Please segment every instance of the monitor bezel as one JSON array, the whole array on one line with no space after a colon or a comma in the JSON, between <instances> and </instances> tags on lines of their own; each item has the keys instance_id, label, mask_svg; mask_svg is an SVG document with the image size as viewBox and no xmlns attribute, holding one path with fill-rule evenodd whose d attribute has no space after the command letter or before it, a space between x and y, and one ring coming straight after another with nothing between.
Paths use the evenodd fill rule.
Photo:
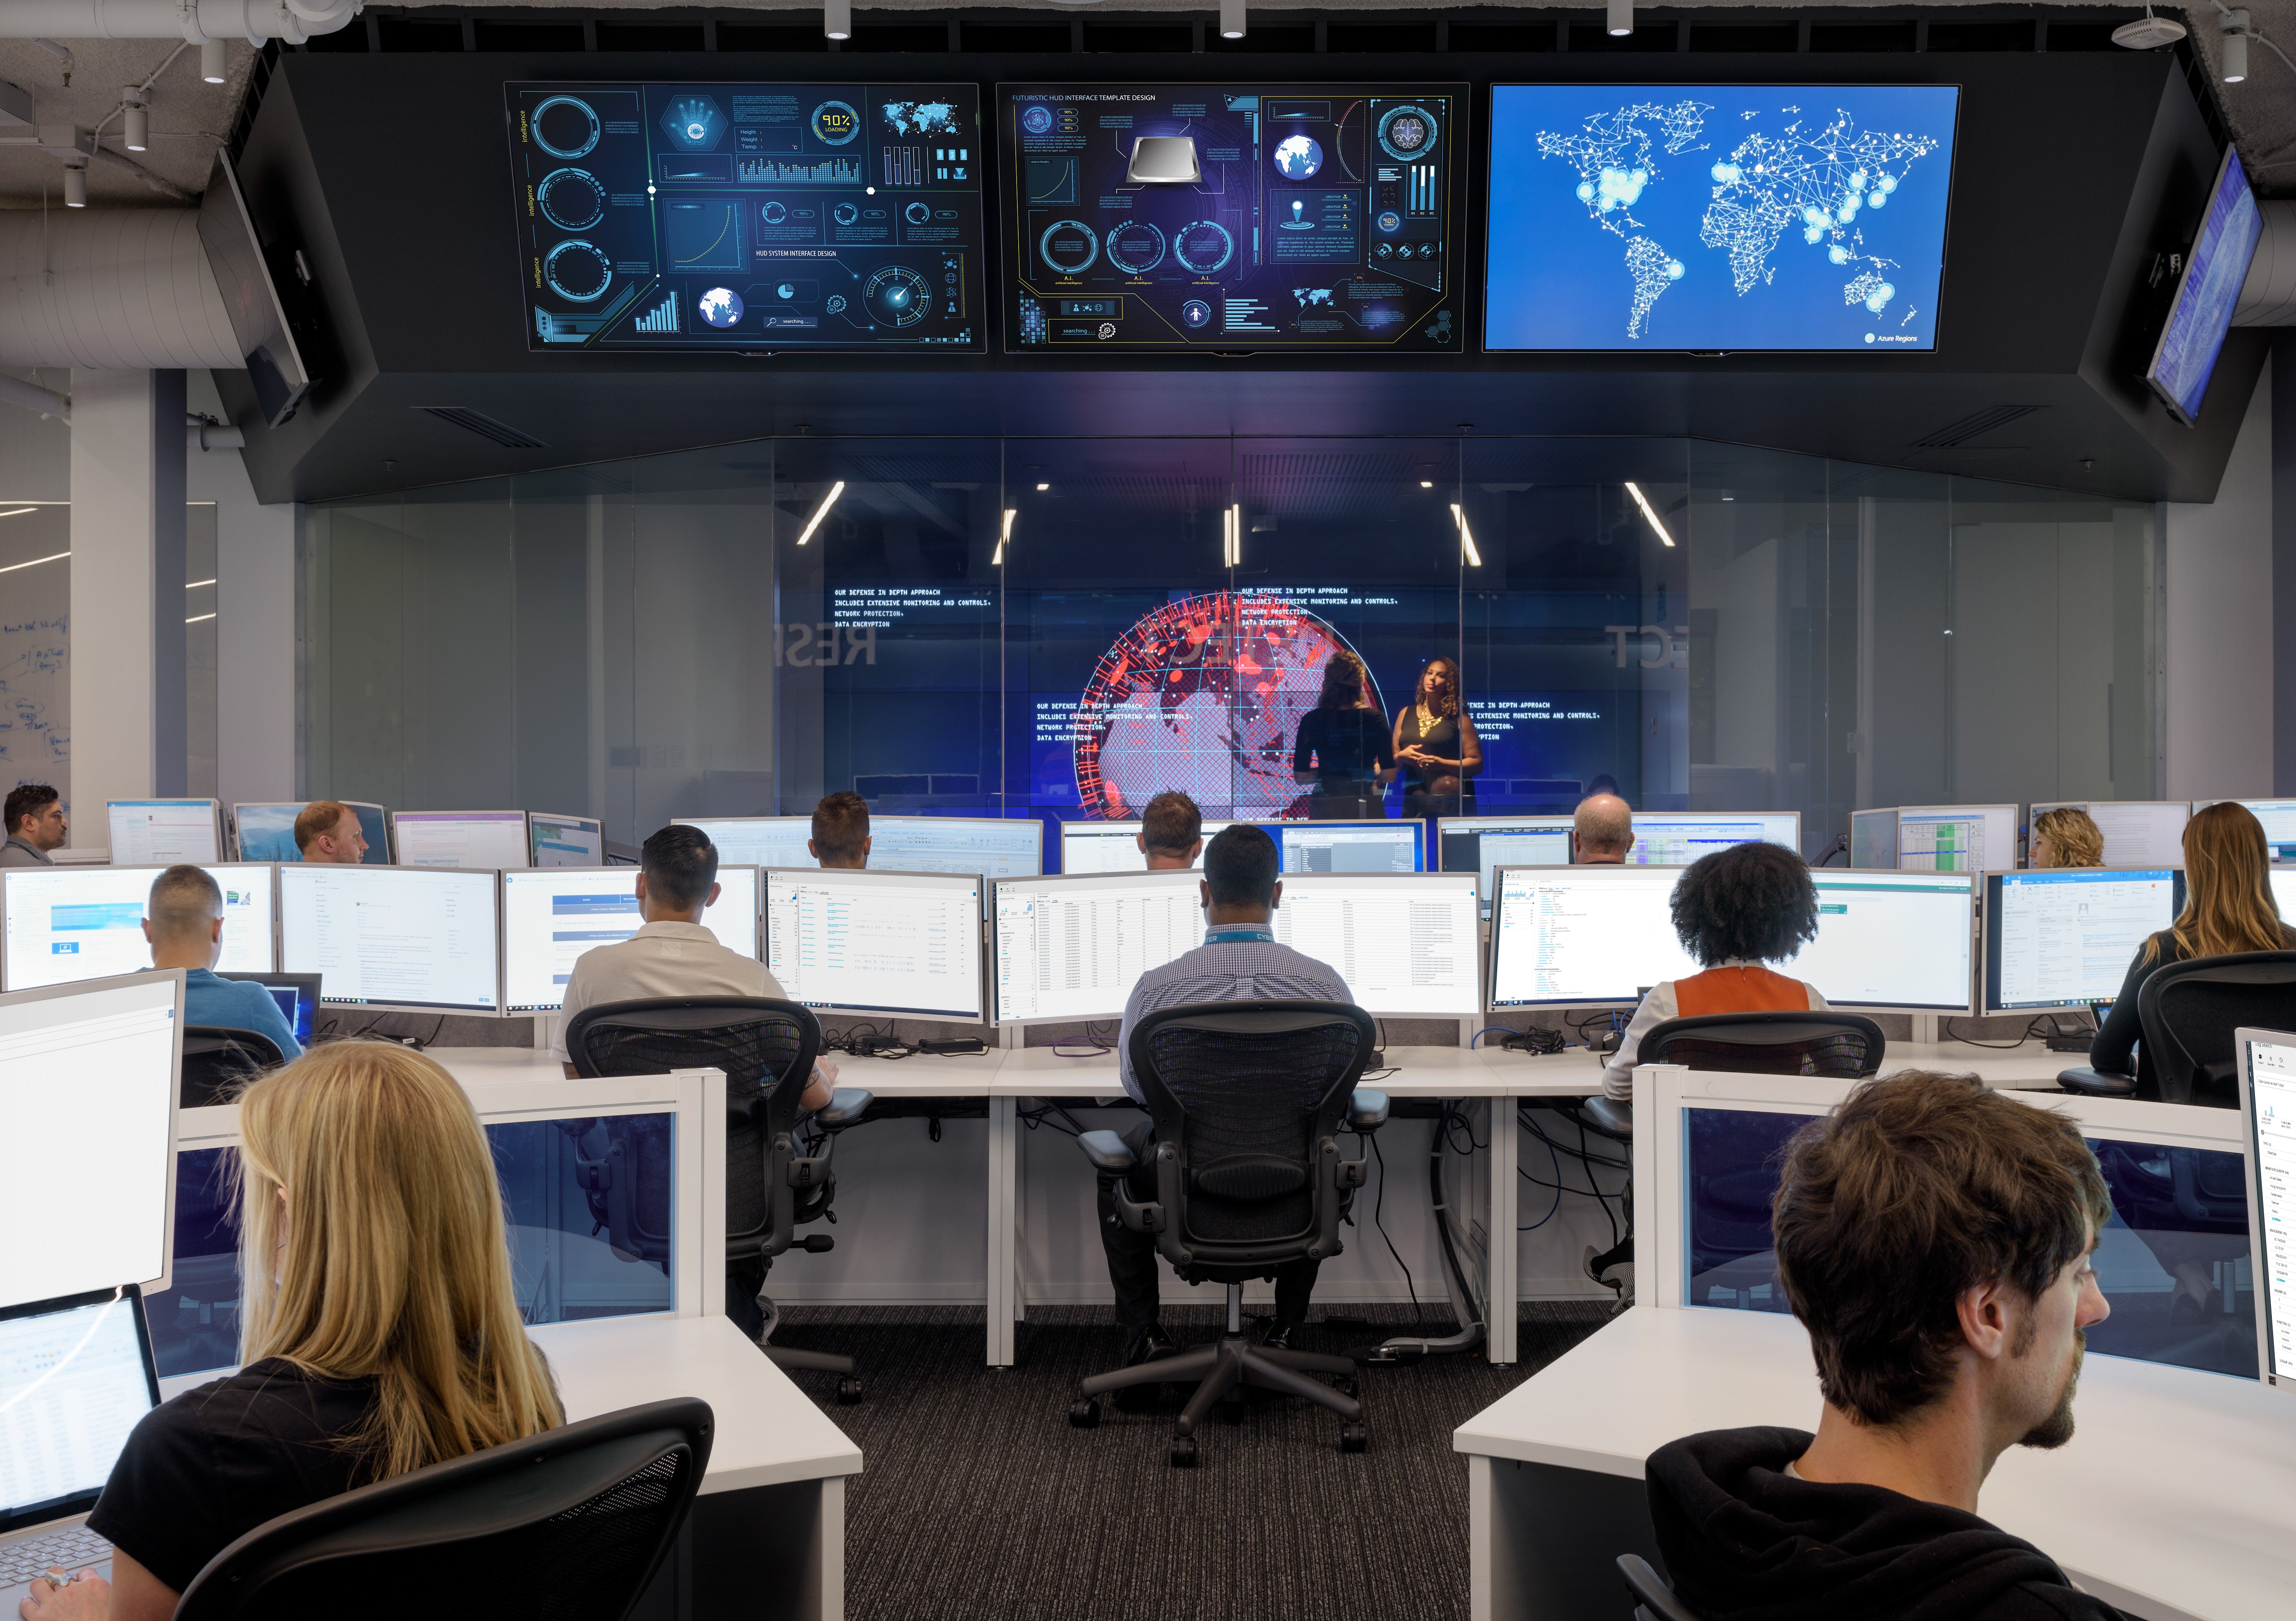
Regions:
<instances>
[{"instance_id":1,"label":"monitor bezel","mask_svg":"<svg viewBox=\"0 0 2296 1621\"><path fill-rule=\"evenodd\" d=\"M562 1013L563 1000L545 1007L513 1006L507 1002L511 973L509 960L508 897L513 882L561 874L581 875L597 883L596 875L627 874L633 889L640 869L600 867L535 867L502 870L498 875L497 975L504 1017L554 1017ZM731 863L719 866L720 883L727 871L746 871L752 874L753 914L750 919L751 958L763 965L765 949L760 923L763 914L763 868L752 863Z\"/></svg>"},{"instance_id":2,"label":"monitor bezel","mask_svg":"<svg viewBox=\"0 0 2296 1621\"><path fill-rule=\"evenodd\" d=\"M1826 1000L1828 1010L1872 1014L1906 1014L1950 1017L1972 1017L1977 1000L1976 977L1981 971L1977 913L1982 873L1972 870L1963 872L1845 868L1841 869L1810 869L1813 885L1822 885L1830 874L1837 883L1856 875L1860 879L1880 877L1916 880L1960 879L1967 881L1970 972L1965 977L1964 1001L1954 1006L1929 1003ZM1800 959L1798 955L1781 965L1779 972L1790 972ZM1825 987L1796 974L1824 995ZM1924 887L1917 882L1906 885L1908 888Z\"/></svg>"},{"instance_id":3,"label":"monitor bezel","mask_svg":"<svg viewBox=\"0 0 2296 1621\"><path fill-rule=\"evenodd\" d=\"M1495 868L1488 945L1484 967L1485 1014L1491 1016L1549 1010L1634 1008L1641 1004L1639 993L1618 999L1560 999L1500 1004L1496 998L1503 934L1499 914L1506 873L1516 871L1549 874L1587 875L1595 883L1623 882L1622 878L1606 876L1615 874L1647 875L1653 872L1673 873L1677 884L1688 866L1622 863L1577 863L1567 867L1513 866Z\"/></svg>"},{"instance_id":4,"label":"monitor bezel","mask_svg":"<svg viewBox=\"0 0 2296 1621\"><path fill-rule=\"evenodd\" d=\"M2087 1011L2091 1004L2086 1000L2004 1008L1997 1005L1997 942L2001 919L1998 891L2003 878L2030 879L2041 873L2111 873L2128 874L2168 871L2173 875L2171 921L2183 911L2185 895L2185 875L2182 865L2142 864L2081 868L1988 868L1982 876L1984 882L1980 900L1980 928L1978 967L1979 1000L1977 1017L2016 1016L2064 1011Z\"/></svg>"},{"instance_id":5,"label":"monitor bezel","mask_svg":"<svg viewBox=\"0 0 2296 1621\"><path fill-rule=\"evenodd\" d=\"M495 977L496 1006L489 1008L454 1003L435 1004L323 996L320 1007L479 1018L509 1017L502 1008L502 899L501 869L406 867L394 865L372 868L395 876L439 874L487 877L493 908L494 948L488 958ZM364 873L370 870L369 863L338 868L316 863L279 863L277 963L282 973L324 972L316 969L295 969L287 964L284 934L284 893L288 871Z\"/></svg>"},{"instance_id":6,"label":"monitor bezel","mask_svg":"<svg viewBox=\"0 0 2296 1621\"><path fill-rule=\"evenodd\" d=\"M22 1317L43 1316L115 1304L127 1308L135 1333L149 1404L146 1412L160 1406L162 1397L141 1284L132 1283L0 1307L0 1323ZM103 1485L54 1499L13 1506L0 1505L0 1536L91 1510L102 1495ZM169 1214L169 1247L172 1252L172 1190Z\"/></svg>"},{"instance_id":7,"label":"monitor bezel","mask_svg":"<svg viewBox=\"0 0 2296 1621\"><path fill-rule=\"evenodd\" d=\"M770 921L774 876L778 873L815 878L832 874L836 880L920 879L952 882L971 878L975 883L974 955L976 980L976 1008L971 1014L808 1002L791 995L784 985L783 995L821 1016L876 1017L959 1024L986 1024L991 1000L986 936L987 901L991 881L984 876L872 868L763 868L760 886L761 950L770 975Z\"/></svg>"},{"instance_id":8,"label":"monitor bezel","mask_svg":"<svg viewBox=\"0 0 2296 1621\"><path fill-rule=\"evenodd\" d=\"M217 856L216 864L223 864L226 844L221 801L212 798L153 796L148 798L106 802L107 813L106 825L108 854L117 855L118 843L111 815L114 808L124 805L205 805L209 809ZM170 864L143 861L132 863L108 860L106 865L162 866ZM194 862L203 866L209 863Z\"/></svg>"},{"instance_id":9,"label":"monitor bezel","mask_svg":"<svg viewBox=\"0 0 2296 1621\"><path fill-rule=\"evenodd\" d=\"M1897 819L1897 852L1899 861L1903 860L1902 834L1904 818L1908 814L1954 813L2005 810L2009 812L2013 843L2015 847L2015 867L2021 868L2025 863L2025 843L2026 811L2021 803L1984 803L1902 806L1895 808L1893 813ZM2009 869L1989 866L1985 868L1964 869L1974 873Z\"/></svg>"},{"instance_id":10,"label":"monitor bezel","mask_svg":"<svg viewBox=\"0 0 2296 1621\"><path fill-rule=\"evenodd\" d=\"M1793 838L1788 844L1767 838L1757 842L1768 843L1801 853L1802 819L1800 810L1719 810L1714 811L1630 811L1630 824L1636 843L1641 843L1644 825L1667 826L1693 825L1736 817L1792 817L1793 825ZM1627 865L1661 865L1632 861L1630 845Z\"/></svg>"},{"instance_id":11,"label":"monitor bezel","mask_svg":"<svg viewBox=\"0 0 2296 1621\"><path fill-rule=\"evenodd\" d=\"M435 822L458 819L520 819L521 830L520 845L528 857L526 865L531 867L532 835L530 814L523 810L398 810L386 811L391 834L391 865L416 868L419 865L402 860L403 842L399 830L401 819L407 818ZM422 869L439 870L501 871L508 868L432 868Z\"/></svg>"},{"instance_id":12,"label":"monitor bezel","mask_svg":"<svg viewBox=\"0 0 2296 1621\"><path fill-rule=\"evenodd\" d=\"M2251 1058L2251 1044L2263 1042L2296 1048L2296 1034L2241 1026L2234 1031L2241 1149L2243 1164L2259 1357L2258 1378L2264 1386L2296 1395L2296 1367L2284 1373L2274 1372L2271 1309L2262 1259L2266 1255L2262 1221L2260 1150L2257 1142Z\"/></svg>"},{"instance_id":13,"label":"monitor bezel","mask_svg":"<svg viewBox=\"0 0 2296 1621\"><path fill-rule=\"evenodd\" d=\"M82 871L161 873L168 869L167 864L137 864L123 867L103 866L0 868L0 991L53 989L93 983L90 979L55 982L49 985L17 987L11 983L7 947L7 921L11 907L10 894L15 881ZM214 869L233 868L266 871L270 875L268 959L270 967L263 972L280 972L280 883L277 876L278 863L232 861L193 864L212 873Z\"/></svg>"},{"instance_id":14,"label":"monitor bezel","mask_svg":"<svg viewBox=\"0 0 2296 1621\"><path fill-rule=\"evenodd\" d=\"M1462 880L1465 874L1423 871L1409 873L1305 873L1279 875L1279 883L1287 886L1296 882L1313 887L1324 884L1390 883L1433 885ZM1479 958L1469 990L1471 1005L1461 1010L1447 1013L1376 1007L1364 1000L1353 984L1349 990L1365 1011L1381 1018L1447 1020L1477 1019L1482 1012L1485 966ZM1479 889L1478 885L1476 916L1470 932L1470 949L1482 952ZM1296 942L1288 948L1320 961L1325 960ZM1326 962L1326 966L1345 976L1337 966ZM1562 870L1550 868L1527 870Z\"/></svg>"},{"instance_id":15,"label":"monitor bezel","mask_svg":"<svg viewBox=\"0 0 2296 1621\"><path fill-rule=\"evenodd\" d=\"M989 880L986 898L986 930L985 1000L988 1005L992 1025L1019 1029L1038 1024L1094 1023L1121 1017L1123 1008L1120 1004L1112 1014L1042 1016L1021 1017L1005 1016L997 995L998 972L997 893L1006 886L1058 885L1072 883L1128 884L1144 880L1178 887L1203 882L1201 868L1152 870L1143 868L1136 871L1049 874Z\"/></svg>"}]
</instances>

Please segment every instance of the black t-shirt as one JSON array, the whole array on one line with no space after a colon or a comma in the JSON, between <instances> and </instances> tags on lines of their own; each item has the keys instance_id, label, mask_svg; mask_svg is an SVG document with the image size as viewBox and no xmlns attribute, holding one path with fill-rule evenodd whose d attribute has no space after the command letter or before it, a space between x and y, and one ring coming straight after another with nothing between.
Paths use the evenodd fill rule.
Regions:
<instances>
[{"instance_id":1,"label":"black t-shirt","mask_svg":"<svg viewBox=\"0 0 2296 1621\"><path fill-rule=\"evenodd\" d=\"M318 1378L283 1361L269 1358L164 1403L138 1422L113 1469L87 1524L180 1594L211 1559L243 1535L274 1518L366 1484L372 1474L350 1444L368 1424L376 1397L373 1378L339 1381Z\"/></svg>"},{"instance_id":2,"label":"black t-shirt","mask_svg":"<svg viewBox=\"0 0 2296 1621\"><path fill-rule=\"evenodd\" d=\"M1374 781L1376 770L1394 765L1392 743L1385 723L1376 712L1362 709L1317 709L1302 717L1296 736L1293 762L1295 771L1309 769L1311 755L1321 775L1322 788L1344 794Z\"/></svg>"}]
</instances>

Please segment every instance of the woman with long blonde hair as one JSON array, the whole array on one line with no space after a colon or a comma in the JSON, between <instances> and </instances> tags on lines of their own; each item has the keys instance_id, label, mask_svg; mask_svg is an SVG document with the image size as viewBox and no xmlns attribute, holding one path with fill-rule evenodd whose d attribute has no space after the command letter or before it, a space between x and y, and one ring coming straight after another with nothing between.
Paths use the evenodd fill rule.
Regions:
<instances>
[{"instance_id":1,"label":"woman with long blonde hair","mask_svg":"<svg viewBox=\"0 0 2296 1621\"><path fill-rule=\"evenodd\" d=\"M1396 717L1392 738L1395 758L1406 770L1406 817L1461 813L1465 780L1483 769L1483 751L1463 697L1458 664L1448 655L1436 655L1424 665L1412 701Z\"/></svg>"},{"instance_id":2,"label":"woman with long blonde hair","mask_svg":"<svg viewBox=\"0 0 2296 1621\"><path fill-rule=\"evenodd\" d=\"M2085 810L2074 806L2061 806L2044 811L2033 819L2030 832L2030 865L2035 868L2084 868L2103 867L2103 835L2093 818Z\"/></svg>"},{"instance_id":3,"label":"woman with long blonde hair","mask_svg":"<svg viewBox=\"0 0 2296 1621\"><path fill-rule=\"evenodd\" d=\"M164 1403L137 1424L88 1523L114 1544L112 1582L87 1578L36 1592L37 1621L162 1621L207 1561L245 1532L291 1510L385 1478L561 1426L565 1418L545 1362L524 1333L513 1291L501 1197L489 1147L468 1097L435 1061L392 1043L347 1041L322 1047L250 1086L239 1102L242 1145L236 1156L242 1292L240 1371Z\"/></svg>"}]
</instances>

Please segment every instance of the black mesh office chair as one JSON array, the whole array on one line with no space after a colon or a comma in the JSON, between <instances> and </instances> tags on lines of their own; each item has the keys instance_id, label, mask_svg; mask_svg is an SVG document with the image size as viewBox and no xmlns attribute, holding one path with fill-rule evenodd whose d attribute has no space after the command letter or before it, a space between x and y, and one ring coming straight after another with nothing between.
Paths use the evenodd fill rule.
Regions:
<instances>
[{"instance_id":1,"label":"black mesh office chair","mask_svg":"<svg viewBox=\"0 0 2296 1621\"><path fill-rule=\"evenodd\" d=\"M177 1621L397 1621L415 1614L550 1616L557 1621L623 1621L637 1604L686 1518L709 1456L714 1415L705 1401L682 1397L614 1412L402 1475L283 1515L249 1532L211 1559L184 1592L174 1613Z\"/></svg>"},{"instance_id":2,"label":"black mesh office chair","mask_svg":"<svg viewBox=\"0 0 2296 1621\"><path fill-rule=\"evenodd\" d=\"M1647 1561L1636 1555L1620 1555L1616 1561L1635 1607L1632 1621L1702 1621L1699 1617L1678 1600L1665 1581Z\"/></svg>"},{"instance_id":3,"label":"black mesh office chair","mask_svg":"<svg viewBox=\"0 0 2296 1621\"><path fill-rule=\"evenodd\" d=\"M2085 1096L2122 1097L2230 1108L2238 1107L2234 1034L2239 1027L2292 1028L2296 1018L2296 950L2228 954L2161 965L2143 981L2137 995L2141 1038L2135 1075L2112 1074L2089 1067L2067 1068L2059 1076L2060 1089Z\"/></svg>"},{"instance_id":4,"label":"black mesh office chair","mask_svg":"<svg viewBox=\"0 0 2296 1621\"><path fill-rule=\"evenodd\" d=\"M1349 1359L1254 1345L1242 1335L1242 1284L1274 1276L1282 1264L1341 1254L1339 1227L1351 1191L1365 1181L1365 1160L1340 1157L1338 1134L1377 1129L1389 1114L1385 1094L1354 1088L1377 1041L1374 1019L1354 1005L1308 1000L1267 1000L1168 1008L1136 1024L1128 1049L1153 1124L1154 1199L1136 1203L1124 1178L1116 1182L1118 1215L1132 1231L1154 1233L1157 1249L1184 1281L1226 1285L1226 1325L1221 1340L1164 1359L1086 1378L1069 1417L1080 1428L1098 1423L1100 1395L1138 1385L1199 1382L1178 1420L1169 1459L1177 1467L1196 1461L1195 1430L1217 1401L1240 1401L1247 1385L1302 1396L1341 1414L1342 1450L1361 1452L1367 1444ZM1098 1130L1078 1140L1095 1166L1104 1173L1127 1173L1138 1162L1117 1132ZM1345 1391L1306 1376L1340 1376Z\"/></svg>"},{"instance_id":5,"label":"black mesh office chair","mask_svg":"<svg viewBox=\"0 0 2296 1621\"><path fill-rule=\"evenodd\" d=\"M185 1108L213 1107L229 1102L233 1095L250 1080L284 1063L283 1052L271 1037L251 1031L229 1027L187 1025L184 1032L179 1105Z\"/></svg>"},{"instance_id":6,"label":"black mesh office chair","mask_svg":"<svg viewBox=\"0 0 2296 1621\"><path fill-rule=\"evenodd\" d=\"M795 1229L828 1215L834 1190L829 1154L804 1157L796 1148L800 1102L821 1049L821 1032L810 1009L775 999L697 998L644 1000L605 1004L578 1012L566 1031L566 1048L579 1074L588 1076L655 1074L674 1070L718 1067L727 1076L726 1263L762 1262L764 1269L794 1244L813 1254L832 1249L833 1238L821 1233L797 1240ZM636 1200L616 1196L613 1175L587 1162L580 1169L594 1213L603 1196L615 1246L652 1260L667 1256L667 1236L639 1231L634 1222ZM857 1401L863 1391L850 1358L774 1346L770 1341L779 1313L760 1286L756 1298L764 1319L758 1343L779 1367L836 1372L840 1401ZM865 1090L840 1088L811 1123L832 1134L860 1121L873 1099ZM611 1216L627 1208L631 1226L614 1225Z\"/></svg>"}]
</instances>

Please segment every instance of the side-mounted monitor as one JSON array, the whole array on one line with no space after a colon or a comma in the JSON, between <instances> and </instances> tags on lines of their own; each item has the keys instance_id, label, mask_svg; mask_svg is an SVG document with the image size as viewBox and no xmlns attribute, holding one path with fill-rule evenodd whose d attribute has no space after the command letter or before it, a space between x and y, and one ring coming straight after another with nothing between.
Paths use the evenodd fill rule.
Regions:
<instances>
[{"instance_id":1,"label":"side-mounted monitor","mask_svg":"<svg viewBox=\"0 0 2296 1621\"><path fill-rule=\"evenodd\" d=\"M275 428L292 417L317 380L308 365L310 328L302 290L309 276L299 252L290 251L275 265L255 225L230 158L218 147L199 212L198 230L266 424Z\"/></svg>"}]
</instances>

